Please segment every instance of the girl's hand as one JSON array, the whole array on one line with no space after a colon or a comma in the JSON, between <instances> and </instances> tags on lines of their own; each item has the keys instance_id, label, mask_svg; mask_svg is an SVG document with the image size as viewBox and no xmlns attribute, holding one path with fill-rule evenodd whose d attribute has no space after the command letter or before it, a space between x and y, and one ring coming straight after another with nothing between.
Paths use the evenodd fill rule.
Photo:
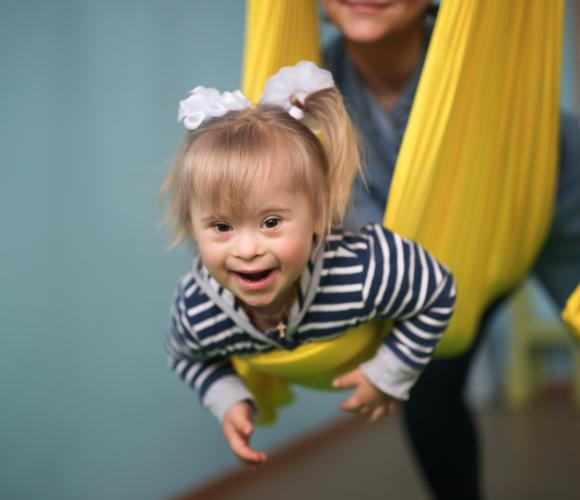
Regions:
<instances>
[{"instance_id":1,"label":"girl's hand","mask_svg":"<svg viewBox=\"0 0 580 500\"><path fill-rule=\"evenodd\" d=\"M243 462L249 465L257 465L263 462L267 459L267 455L263 452L259 452L250 448L249 441L253 432L253 407L248 401L241 401L230 408L223 419L222 424L222 428L225 438L233 453Z\"/></svg>"},{"instance_id":2,"label":"girl's hand","mask_svg":"<svg viewBox=\"0 0 580 500\"><path fill-rule=\"evenodd\" d=\"M390 415L395 413L400 405L399 401L382 392L373 385L359 368L355 369L333 380L333 387L338 388L345 388L354 387L354 391L351 396L340 404L340 408L346 411L358 413L367 416L368 422L373 422L386 415Z\"/></svg>"}]
</instances>

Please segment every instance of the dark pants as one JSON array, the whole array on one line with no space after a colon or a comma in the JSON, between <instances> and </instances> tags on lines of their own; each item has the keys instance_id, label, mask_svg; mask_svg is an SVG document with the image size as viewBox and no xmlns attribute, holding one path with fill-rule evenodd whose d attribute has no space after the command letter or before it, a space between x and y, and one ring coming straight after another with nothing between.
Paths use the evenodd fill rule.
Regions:
<instances>
[{"instance_id":1,"label":"dark pants","mask_svg":"<svg viewBox=\"0 0 580 500\"><path fill-rule=\"evenodd\" d=\"M444 359L435 359L429 364L412 390L404 412L406 427L416 458L431 491L437 500L478 500L482 497L480 481L480 457L477 430L471 414L466 404L464 395L466 382L472 361L493 313L504 300L498 300L487 312L482 319L479 330L471 347L467 352L457 357Z\"/></svg>"}]
</instances>

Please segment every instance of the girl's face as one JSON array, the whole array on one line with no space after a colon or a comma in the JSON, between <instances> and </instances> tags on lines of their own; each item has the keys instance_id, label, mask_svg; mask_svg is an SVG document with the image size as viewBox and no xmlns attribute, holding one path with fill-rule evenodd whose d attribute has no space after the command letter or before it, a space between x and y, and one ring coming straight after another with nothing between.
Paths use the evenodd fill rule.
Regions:
<instances>
[{"instance_id":1,"label":"girl's face","mask_svg":"<svg viewBox=\"0 0 580 500\"><path fill-rule=\"evenodd\" d=\"M276 174L276 169L272 169L262 186L253 190L248 197L243 213L216 213L210 207L192 206L193 232L203 261L214 278L223 286L229 290L250 310L260 315L275 316L283 311L290 299L293 287L304 270L311 252L316 225L315 216L309 202L304 194L291 189L284 177Z\"/></svg>"}]
</instances>

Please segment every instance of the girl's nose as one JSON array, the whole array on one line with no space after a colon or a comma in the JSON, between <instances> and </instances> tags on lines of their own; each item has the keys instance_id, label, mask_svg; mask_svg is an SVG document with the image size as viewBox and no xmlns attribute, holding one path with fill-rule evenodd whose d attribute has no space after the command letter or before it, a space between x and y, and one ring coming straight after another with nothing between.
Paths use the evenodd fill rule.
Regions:
<instances>
[{"instance_id":1,"label":"girl's nose","mask_svg":"<svg viewBox=\"0 0 580 500\"><path fill-rule=\"evenodd\" d=\"M236 257L246 260L250 260L260 256L264 253L263 247L258 238L253 233L248 231L249 232L242 232L237 236L234 252Z\"/></svg>"}]
</instances>

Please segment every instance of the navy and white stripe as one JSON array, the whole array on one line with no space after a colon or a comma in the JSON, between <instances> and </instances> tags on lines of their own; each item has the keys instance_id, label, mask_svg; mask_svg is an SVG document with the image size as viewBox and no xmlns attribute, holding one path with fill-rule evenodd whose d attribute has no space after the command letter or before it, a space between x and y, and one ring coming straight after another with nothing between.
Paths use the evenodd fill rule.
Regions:
<instances>
[{"instance_id":1,"label":"navy and white stripe","mask_svg":"<svg viewBox=\"0 0 580 500\"><path fill-rule=\"evenodd\" d=\"M218 379L235 374L228 357L267 351L277 348L293 348L300 344L334 337L355 326L377 317L395 320L393 332L384 339L384 344L404 365L404 369L419 373L429 361L452 315L455 299L454 280L447 269L415 242L407 240L373 223L356 232L337 232L328 236L323 249L315 258L323 260L318 267L312 261L300 282L299 303L290 314L287 339L272 339L272 332L259 332L241 320L242 310L234 306L233 296L208 276L205 284L203 273L188 273L180 282L172 310L171 330L166 345L170 366L191 386L198 391L202 399ZM308 302L305 298L307 288L315 284L316 291ZM215 298L208 295L207 290L215 290Z\"/></svg>"}]
</instances>

